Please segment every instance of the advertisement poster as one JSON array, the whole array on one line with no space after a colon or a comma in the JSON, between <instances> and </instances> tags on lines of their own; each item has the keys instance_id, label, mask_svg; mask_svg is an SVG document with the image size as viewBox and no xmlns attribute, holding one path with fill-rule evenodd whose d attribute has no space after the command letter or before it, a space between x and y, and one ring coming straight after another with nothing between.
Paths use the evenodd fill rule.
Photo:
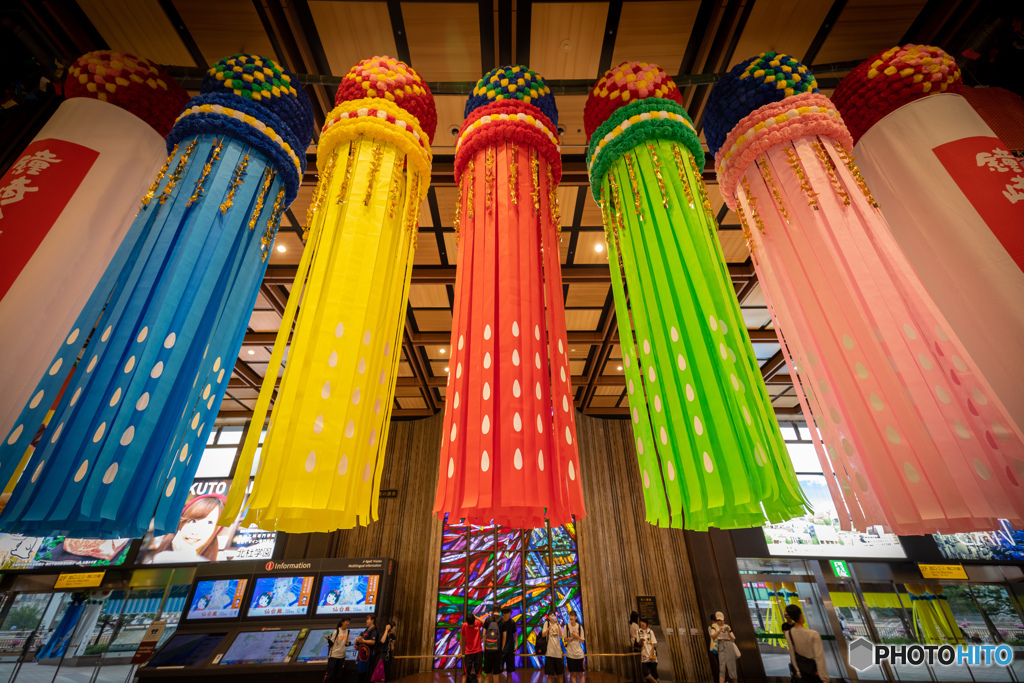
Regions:
<instances>
[{"instance_id":1,"label":"advertisement poster","mask_svg":"<svg viewBox=\"0 0 1024 683\"><path fill-rule=\"evenodd\" d=\"M220 661L220 665L261 664L277 664L284 663L299 634L298 630L270 631L246 632L240 633Z\"/></svg>"},{"instance_id":2,"label":"advertisement poster","mask_svg":"<svg viewBox=\"0 0 1024 683\"><path fill-rule=\"evenodd\" d=\"M314 580L314 576L301 576L297 577L265 577L257 579L248 613L249 617L295 615L305 615L308 610Z\"/></svg>"},{"instance_id":3,"label":"advertisement poster","mask_svg":"<svg viewBox=\"0 0 1024 683\"><path fill-rule=\"evenodd\" d=\"M242 527L240 523L246 509L244 501L239 517L228 527L217 526L217 522L225 503L231 480L226 479L194 480L180 519L177 532L154 537L150 534L144 537L137 564L180 564L215 561L272 559L276 540L276 533L263 531L254 526ZM250 480L246 501L253 485Z\"/></svg>"},{"instance_id":4,"label":"advertisement poster","mask_svg":"<svg viewBox=\"0 0 1024 683\"><path fill-rule=\"evenodd\" d=\"M828 490L824 475L798 475L798 481L813 510L809 514L777 524L765 524L763 529L769 552L773 556L883 558L906 558L905 553L896 535L885 533L877 526L862 530L855 529L848 531L840 529L838 515Z\"/></svg>"},{"instance_id":5,"label":"advertisement poster","mask_svg":"<svg viewBox=\"0 0 1024 683\"><path fill-rule=\"evenodd\" d=\"M322 581L316 615L345 614L371 614L375 612L379 578L375 575L362 575L350 576L325 576Z\"/></svg>"},{"instance_id":6,"label":"advertisement poster","mask_svg":"<svg viewBox=\"0 0 1024 683\"><path fill-rule=\"evenodd\" d=\"M975 560L1024 562L1024 530L1016 529L1006 520L999 520L999 529L988 532L976 532L945 535L938 534L932 535L940 552L946 560Z\"/></svg>"},{"instance_id":7,"label":"advertisement poster","mask_svg":"<svg viewBox=\"0 0 1024 683\"><path fill-rule=\"evenodd\" d=\"M29 537L16 534L0 534L0 570L27 569L48 566L115 566L123 564L129 551L131 539L94 540L59 537Z\"/></svg>"},{"instance_id":8,"label":"advertisement poster","mask_svg":"<svg viewBox=\"0 0 1024 683\"><path fill-rule=\"evenodd\" d=\"M238 616L248 579L224 579L218 580L199 581L188 614L188 619L210 619L233 618Z\"/></svg>"}]
</instances>

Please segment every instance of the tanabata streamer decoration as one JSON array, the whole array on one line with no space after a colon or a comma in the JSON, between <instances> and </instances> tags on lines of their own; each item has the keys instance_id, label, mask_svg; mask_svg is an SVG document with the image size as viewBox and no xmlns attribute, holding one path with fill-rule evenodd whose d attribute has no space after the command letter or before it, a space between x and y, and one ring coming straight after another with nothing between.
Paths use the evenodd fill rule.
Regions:
<instances>
[{"instance_id":1,"label":"tanabata streamer decoration","mask_svg":"<svg viewBox=\"0 0 1024 683\"><path fill-rule=\"evenodd\" d=\"M182 508L237 356L282 213L294 198L303 172L306 147L312 137L312 111L307 95L277 63L254 55L237 55L214 64L166 139L170 155L142 200L137 217L37 388L41 396L55 395L78 356L82 359L1 517L0 526L6 532L97 537L133 537L145 533L153 519L155 533L175 532ZM0 479L7 480L44 417L49 403L32 400L0 446Z\"/></svg>"},{"instance_id":2,"label":"tanabata streamer decoration","mask_svg":"<svg viewBox=\"0 0 1024 683\"><path fill-rule=\"evenodd\" d=\"M1018 425L1024 424L1024 364L1018 362L1024 336L1024 202L1024 162L1014 157L963 96L960 71L952 57L936 47L908 45L885 51L862 63L840 82L832 98L851 131L858 164L898 242L938 306Z\"/></svg>"},{"instance_id":3,"label":"tanabata streamer decoration","mask_svg":"<svg viewBox=\"0 0 1024 683\"><path fill-rule=\"evenodd\" d=\"M767 520L780 523L807 510L772 409L727 269L701 175L705 155L673 81L658 66L634 61L609 70L592 88L584 111L591 189L603 212L618 327L648 522L697 530L760 526Z\"/></svg>"},{"instance_id":4,"label":"tanabata streamer decoration","mask_svg":"<svg viewBox=\"0 0 1024 683\"><path fill-rule=\"evenodd\" d=\"M343 79L319 141L317 161L320 177L308 215L309 234L254 415L254 424L264 423L272 397L277 394L244 524L257 523L261 529L294 532L330 531L376 521L380 477L384 462L406 314L420 208L430 182L431 155L430 144L437 123L433 98L423 79L406 64L385 56L360 61ZM241 509L260 430L249 431L221 523L230 524ZM275 386L286 347L289 355L279 390ZM300 298L301 306L294 333L289 337Z\"/></svg>"},{"instance_id":5,"label":"tanabata streamer decoration","mask_svg":"<svg viewBox=\"0 0 1024 683\"><path fill-rule=\"evenodd\" d=\"M459 247L449 374L435 514L478 524L494 523L514 528L556 526L584 516L559 257L559 221L556 191L561 172L555 100L543 78L521 65L494 68L478 81L466 106L466 117L456 146L455 175L458 186L457 224Z\"/></svg>"},{"instance_id":6,"label":"tanabata streamer decoration","mask_svg":"<svg viewBox=\"0 0 1024 683\"><path fill-rule=\"evenodd\" d=\"M39 396L35 386L46 373L78 315L131 225L139 200L166 157L164 137L189 98L185 90L155 64L129 54L101 51L86 54L71 64L64 89L67 98L0 181L0 388L0 434L9 435L24 405L34 400L45 411L56 398L56 392Z\"/></svg>"},{"instance_id":7,"label":"tanabata streamer decoration","mask_svg":"<svg viewBox=\"0 0 1024 683\"><path fill-rule=\"evenodd\" d=\"M792 56L766 52L740 64L714 86L707 105L705 129L726 203L737 211L806 416L816 424L824 444L811 429L842 527L882 525L900 534L971 531L996 528L998 518L1024 521L1024 452L1020 432L926 291L893 237L850 154L851 137L832 101L819 94L814 76Z\"/></svg>"}]
</instances>

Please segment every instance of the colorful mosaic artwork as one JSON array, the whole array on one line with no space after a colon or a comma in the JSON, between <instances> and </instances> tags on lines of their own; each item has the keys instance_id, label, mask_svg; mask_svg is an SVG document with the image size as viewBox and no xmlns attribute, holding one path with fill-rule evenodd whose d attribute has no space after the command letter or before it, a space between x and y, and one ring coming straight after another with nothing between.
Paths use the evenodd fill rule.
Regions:
<instances>
[{"instance_id":1,"label":"colorful mosaic artwork","mask_svg":"<svg viewBox=\"0 0 1024 683\"><path fill-rule=\"evenodd\" d=\"M483 617L492 605L511 608L513 621L517 622L516 667L543 667L543 656L538 652L537 642L544 617L553 606L561 623L567 623L569 611L574 611L583 622L575 525L527 530L516 530L494 525L486 526L451 524L446 519L442 537L434 668L457 668L460 664L455 656L459 650L458 630L468 613Z\"/></svg>"}]
</instances>

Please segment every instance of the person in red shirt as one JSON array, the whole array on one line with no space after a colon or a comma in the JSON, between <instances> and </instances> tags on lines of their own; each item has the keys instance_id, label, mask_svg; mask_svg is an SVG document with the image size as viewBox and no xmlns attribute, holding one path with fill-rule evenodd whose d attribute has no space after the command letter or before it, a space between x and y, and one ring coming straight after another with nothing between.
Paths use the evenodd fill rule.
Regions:
<instances>
[{"instance_id":1,"label":"person in red shirt","mask_svg":"<svg viewBox=\"0 0 1024 683\"><path fill-rule=\"evenodd\" d=\"M466 677L466 683L476 683L478 673L481 669L483 656L482 635L482 626L475 616L470 613L461 628L460 636L463 659L463 665Z\"/></svg>"}]
</instances>

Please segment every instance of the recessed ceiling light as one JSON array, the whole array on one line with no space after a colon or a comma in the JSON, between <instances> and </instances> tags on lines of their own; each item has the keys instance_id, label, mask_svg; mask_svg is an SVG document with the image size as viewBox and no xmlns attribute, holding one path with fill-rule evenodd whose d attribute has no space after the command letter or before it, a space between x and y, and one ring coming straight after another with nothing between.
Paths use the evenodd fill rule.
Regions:
<instances>
[{"instance_id":1,"label":"recessed ceiling light","mask_svg":"<svg viewBox=\"0 0 1024 683\"><path fill-rule=\"evenodd\" d=\"M576 350L575 348L571 348L571 352L575 352Z\"/></svg>"},{"instance_id":2,"label":"recessed ceiling light","mask_svg":"<svg viewBox=\"0 0 1024 683\"><path fill-rule=\"evenodd\" d=\"M445 349L444 348L440 348L440 353L444 354L445 353Z\"/></svg>"},{"instance_id":3,"label":"recessed ceiling light","mask_svg":"<svg viewBox=\"0 0 1024 683\"><path fill-rule=\"evenodd\" d=\"M278 245L277 247L277 251L281 253L287 252L287 248L283 245Z\"/></svg>"},{"instance_id":4,"label":"recessed ceiling light","mask_svg":"<svg viewBox=\"0 0 1024 683\"><path fill-rule=\"evenodd\" d=\"M445 372L449 372L449 367L445 367Z\"/></svg>"},{"instance_id":5,"label":"recessed ceiling light","mask_svg":"<svg viewBox=\"0 0 1024 683\"><path fill-rule=\"evenodd\" d=\"M249 355L254 355L255 353L255 351L251 349L247 351Z\"/></svg>"},{"instance_id":6,"label":"recessed ceiling light","mask_svg":"<svg viewBox=\"0 0 1024 683\"><path fill-rule=\"evenodd\" d=\"M621 371L624 368L621 365L617 367L617 370Z\"/></svg>"},{"instance_id":7,"label":"recessed ceiling light","mask_svg":"<svg viewBox=\"0 0 1024 683\"><path fill-rule=\"evenodd\" d=\"M599 243L595 245L595 251L598 252L602 252L604 248L603 244Z\"/></svg>"}]
</instances>

